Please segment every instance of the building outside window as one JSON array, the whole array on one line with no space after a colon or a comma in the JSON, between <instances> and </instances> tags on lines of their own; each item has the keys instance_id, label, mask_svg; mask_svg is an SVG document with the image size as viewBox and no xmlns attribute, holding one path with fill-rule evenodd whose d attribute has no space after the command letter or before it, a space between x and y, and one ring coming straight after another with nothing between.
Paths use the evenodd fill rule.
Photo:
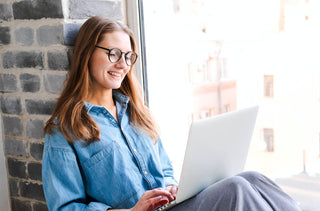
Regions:
<instances>
[{"instance_id":1,"label":"building outside window","mask_svg":"<svg viewBox=\"0 0 320 211\"><path fill-rule=\"evenodd\" d=\"M273 75L264 75L264 97L268 97L273 98L274 86L274 79Z\"/></svg>"},{"instance_id":2,"label":"building outside window","mask_svg":"<svg viewBox=\"0 0 320 211\"><path fill-rule=\"evenodd\" d=\"M224 112L229 112L230 108L230 106L231 105L227 104L225 105L224 106Z\"/></svg>"},{"instance_id":3,"label":"building outside window","mask_svg":"<svg viewBox=\"0 0 320 211\"><path fill-rule=\"evenodd\" d=\"M263 138L265 146L264 151L269 152L273 152L274 150L274 133L273 129L269 128L265 128L264 130L263 128Z\"/></svg>"}]
</instances>

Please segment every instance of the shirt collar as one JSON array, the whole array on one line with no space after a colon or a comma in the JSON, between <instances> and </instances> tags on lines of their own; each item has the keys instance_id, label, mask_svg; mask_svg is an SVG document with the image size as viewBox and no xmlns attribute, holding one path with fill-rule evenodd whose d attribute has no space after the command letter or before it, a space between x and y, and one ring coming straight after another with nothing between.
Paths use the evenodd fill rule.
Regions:
<instances>
[{"instance_id":1,"label":"shirt collar","mask_svg":"<svg viewBox=\"0 0 320 211\"><path fill-rule=\"evenodd\" d=\"M129 101L129 97L126 96L117 91L113 90L113 96L116 101L122 104L128 104L130 100Z\"/></svg>"},{"instance_id":2,"label":"shirt collar","mask_svg":"<svg viewBox=\"0 0 320 211\"><path fill-rule=\"evenodd\" d=\"M112 94L115 101L119 103L124 107L126 107L129 102L130 101L128 97L122 94L117 91L113 90ZM97 107L102 107L100 106L93 105L85 101L84 100L85 106L88 112L94 107L96 106Z\"/></svg>"}]
</instances>

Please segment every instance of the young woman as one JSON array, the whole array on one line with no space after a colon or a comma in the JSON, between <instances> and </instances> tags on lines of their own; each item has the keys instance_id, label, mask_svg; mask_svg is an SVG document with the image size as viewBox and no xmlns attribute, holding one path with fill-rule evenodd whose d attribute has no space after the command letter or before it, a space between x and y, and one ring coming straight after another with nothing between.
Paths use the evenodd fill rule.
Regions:
<instances>
[{"instance_id":1,"label":"young woman","mask_svg":"<svg viewBox=\"0 0 320 211\"><path fill-rule=\"evenodd\" d=\"M135 41L132 33L127 27L120 23L103 17L92 17L85 22L79 31L76 42L69 76L51 117L47 122L45 128L45 139L42 174L44 191L49 210L98 210L127 209L133 211L151 211L174 200L179 185L173 176L173 170L158 134L156 126L150 113L143 103L138 84L135 79L132 67L137 58ZM173 208L172 211L187 210L291 210L299 210L294 201L275 184L263 175L251 172L246 172L231 178L223 180L207 188L196 196Z\"/></svg>"}]
</instances>

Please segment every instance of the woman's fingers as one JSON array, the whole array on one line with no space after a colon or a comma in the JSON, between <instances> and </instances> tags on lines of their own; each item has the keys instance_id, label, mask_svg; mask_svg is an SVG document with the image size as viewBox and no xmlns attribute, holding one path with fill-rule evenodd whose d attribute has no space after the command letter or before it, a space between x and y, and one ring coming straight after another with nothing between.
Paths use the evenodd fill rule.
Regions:
<instances>
[{"instance_id":1,"label":"woman's fingers","mask_svg":"<svg viewBox=\"0 0 320 211\"><path fill-rule=\"evenodd\" d=\"M132 209L132 211L152 211L159 207L164 205L168 203L174 199L172 198L174 198L170 192L166 190L161 188L157 188L157 189L150 190L145 192L141 197L137 203Z\"/></svg>"},{"instance_id":2,"label":"woman's fingers","mask_svg":"<svg viewBox=\"0 0 320 211\"><path fill-rule=\"evenodd\" d=\"M166 205L168 202L169 204L169 201L167 197L166 197L159 196L155 197L151 199L150 199L149 203L150 202L149 206L150 205L148 210L153 211L159 207Z\"/></svg>"},{"instance_id":3,"label":"woman's fingers","mask_svg":"<svg viewBox=\"0 0 320 211\"><path fill-rule=\"evenodd\" d=\"M163 196L168 198L170 200L168 201L174 200L174 198L172 194L167 190L161 188L157 188L157 189L150 190L145 192L142 196L142 197L146 196L145 197L151 198L159 196Z\"/></svg>"},{"instance_id":4,"label":"woman's fingers","mask_svg":"<svg viewBox=\"0 0 320 211\"><path fill-rule=\"evenodd\" d=\"M167 186L166 189L166 190L170 192L174 198L176 198L177 190L178 192L178 187L173 185L169 185L171 186Z\"/></svg>"}]
</instances>

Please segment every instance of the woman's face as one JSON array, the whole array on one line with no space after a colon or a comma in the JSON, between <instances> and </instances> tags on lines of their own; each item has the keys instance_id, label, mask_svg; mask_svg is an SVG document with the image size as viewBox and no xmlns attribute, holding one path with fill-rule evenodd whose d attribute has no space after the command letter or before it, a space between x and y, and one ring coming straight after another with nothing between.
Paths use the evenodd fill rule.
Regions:
<instances>
[{"instance_id":1,"label":"woman's face","mask_svg":"<svg viewBox=\"0 0 320 211\"><path fill-rule=\"evenodd\" d=\"M117 63L113 63L108 59L108 55L109 51L96 47L89 61L89 69L93 82L93 90L97 91L100 90L109 90L116 89L120 88L122 82L124 78L130 69L130 67L126 63L123 55ZM101 42L96 45L108 49L117 48L126 53L127 52L132 50L131 45L130 38L128 34L122 31L116 31L104 34Z\"/></svg>"}]
</instances>

